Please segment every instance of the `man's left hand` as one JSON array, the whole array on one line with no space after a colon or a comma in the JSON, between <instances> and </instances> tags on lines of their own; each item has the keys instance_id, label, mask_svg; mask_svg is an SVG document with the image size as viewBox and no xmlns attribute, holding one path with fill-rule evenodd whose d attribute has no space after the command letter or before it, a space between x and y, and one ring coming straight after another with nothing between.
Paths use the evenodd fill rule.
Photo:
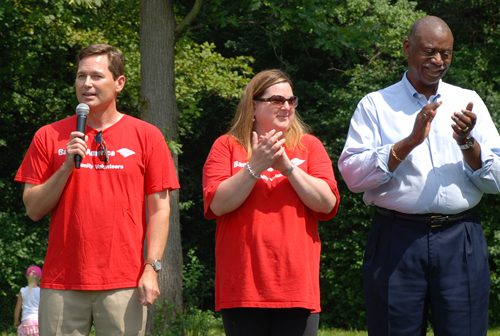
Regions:
<instances>
[{"instance_id":1,"label":"man's left hand","mask_svg":"<svg viewBox=\"0 0 500 336\"><path fill-rule=\"evenodd\" d=\"M139 281L139 286L138 286L140 297L140 303L143 305L153 304L160 294L158 283L158 275L155 270L151 267L146 266L141 277Z\"/></svg>"},{"instance_id":2,"label":"man's left hand","mask_svg":"<svg viewBox=\"0 0 500 336\"><path fill-rule=\"evenodd\" d=\"M455 112L452 117L454 124L452 124L452 128L454 132L453 135L454 139L456 140L458 144L464 144L466 139L469 135L474 127L476 122L477 116L472 112L473 104L472 102L469 102L465 110L462 110L462 112Z\"/></svg>"}]
</instances>

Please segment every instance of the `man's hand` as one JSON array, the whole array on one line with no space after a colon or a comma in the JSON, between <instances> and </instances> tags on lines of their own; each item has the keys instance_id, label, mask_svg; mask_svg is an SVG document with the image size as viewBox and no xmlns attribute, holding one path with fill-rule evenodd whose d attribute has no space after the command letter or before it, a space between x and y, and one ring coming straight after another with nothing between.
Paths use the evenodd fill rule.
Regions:
<instances>
[{"instance_id":1,"label":"man's hand","mask_svg":"<svg viewBox=\"0 0 500 336\"><path fill-rule=\"evenodd\" d=\"M394 144L391 148L391 153L388 164L390 171L394 171L399 165L409 154L417 146L424 142L430 131L431 124L437 112L437 109L443 102L433 102L425 105L417 115L414 124L411 134L407 137Z\"/></svg>"},{"instance_id":2,"label":"man's hand","mask_svg":"<svg viewBox=\"0 0 500 336\"><path fill-rule=\"evenodd\" d=\"M74 159L75 155L80 155L83 160L86 154L87 146L86 142L89 137L82 133L77 131L73 131L70 135L70 138L66 146L66 156L65 161L63 165L66 169L71 170L74 168Z\"/></svg>"},{"instance_id":3,"label":"man's hand","mask_svg":"<svg viewBox=\"0 0 500 336\"><path fill-rule=\"evenodd\" d=\"M151 266L145 265L143 273L139 281L138 287L140 296L140 303L143 305L153 304L156 300L160 294L158 283L158 275Z\"/></svg>"},{"instance_id":4,"label":"man's hand","mask_svg":"<svg viewBox=\"0 0 500 336\"><path fill-rule=\"evenodd\" d=\"M424 106L421 111L417 115L412 132L409 137L408 140L416 146L422 143L429 134L431 124L437 112L437 108L443 103L441 102L434 102Z\"/></svg>"},{"instance_id":5,"label":"man's hand","mask_svg":"<svg viewBox=\"0 0 500 336\"><path fill-rule=\"evenodd\" d=\"M465 110L463 110L460 112L455 112L451 118L455 122L452 125L453 132L453 136L459 145L465 144L465 139L467 138L474 127L476 122L477 117L472 111L473 107L473 103L469 102Z\"/></svg>"}]
</instances>

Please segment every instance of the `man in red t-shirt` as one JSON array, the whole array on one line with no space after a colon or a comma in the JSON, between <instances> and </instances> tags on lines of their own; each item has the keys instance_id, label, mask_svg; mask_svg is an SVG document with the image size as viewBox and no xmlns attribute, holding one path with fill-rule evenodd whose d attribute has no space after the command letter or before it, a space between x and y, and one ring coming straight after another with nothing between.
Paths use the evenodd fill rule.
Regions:
<instances>
[{"instance_id":1,"label":"man in red t-shirt","mask_svg":"<svg viewBox=\"0 0 500 336\"><path fill-rule=\"evenodd\" d=\"M29 218L36 221L50 213L49 241L41 283L40 314L39 319L40 335L70 334L87 336L93 323L98 334L109 335L144 335L147 304L152 304L159 295L158 274L168 234L169 212L169 192L180 187L171 155L161 131L150 124L119 112L115 102L125 83L123 56L116 48L104 44L95 44L84 49L78 54L75 88L78 101L90 107L84 132L74 131L77 117L72 116L38 129L14 180L25 183L23 198ZM75 156L81 157L80 169L75 168ZM144 240L148 248L145 253Z\"/></svg>"}]
</instances>

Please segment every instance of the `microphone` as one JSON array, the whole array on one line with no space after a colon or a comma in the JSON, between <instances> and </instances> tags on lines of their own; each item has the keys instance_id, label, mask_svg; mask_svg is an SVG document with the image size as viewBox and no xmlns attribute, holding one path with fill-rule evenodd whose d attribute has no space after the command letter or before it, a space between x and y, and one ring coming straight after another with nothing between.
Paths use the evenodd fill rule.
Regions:
<instances>
[{"instance_id":1,"label":"microphone","mask_svg":"<svg viewBox=\"0 0 500 336\"><path fill-rule=\"evenodd\" d=\"M77 105L76 110L77 120L76 127L76 131L80 132L85 133L86 122L87 116L89 113L89 107L87 104L81 103ZM75 168L79 169L80 167L81 162L82 158L81 156L77 154L74 158L75 162Z\"/></svg>"}]
</instances>

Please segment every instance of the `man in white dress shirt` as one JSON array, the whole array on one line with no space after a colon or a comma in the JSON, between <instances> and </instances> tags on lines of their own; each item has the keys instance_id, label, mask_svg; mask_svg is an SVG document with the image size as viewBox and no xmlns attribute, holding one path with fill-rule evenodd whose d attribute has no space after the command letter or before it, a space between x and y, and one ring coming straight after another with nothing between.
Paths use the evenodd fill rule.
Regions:
<instances>
[{"instance_id":1,"label":"man in white dress shirt","mask_svg":"<svg viewBox=\"0 0 500 336\"><path fill-rule=\"evenodd\" d=\"M370 335L425 335L429 312L435 335L472 336L486 335L488 324L488 298L490 285L487 247L476 206L484 193L500 193L500 136L483 101L476 92L445 83L442 79L451 64L453 49L453 35L447 24L439 17L427 16L415 22L403 46L409 67L400 81L386 88L366 95L359 103L352 118L345 146L338 163L339 169L351 192L364 192L363 201L376 209L365 253L363 271L368 330Z\"/></svg>"}]
</instances>

